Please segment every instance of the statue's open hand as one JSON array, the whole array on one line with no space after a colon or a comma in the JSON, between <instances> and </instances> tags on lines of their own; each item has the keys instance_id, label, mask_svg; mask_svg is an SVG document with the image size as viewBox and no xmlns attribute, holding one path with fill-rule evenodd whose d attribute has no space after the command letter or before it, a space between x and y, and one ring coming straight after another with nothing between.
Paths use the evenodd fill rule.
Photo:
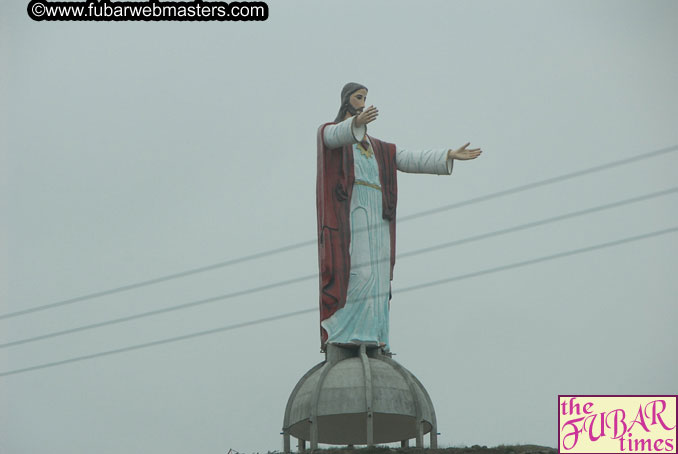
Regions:
<instances>
[{"instance_id":1,"label":"statue's open hand","mask_svg":"<svg viewBox=\"0 0 678 454\"><path fill-rule=\"evenodd\" d=\"M471 144L467 143L460 148L456 150L449 149L448 154L448 158L460 160L469 160L477 158L482 152L481 148L472 149L466 149Z\"/></svg>"},{"instance_id":2,"label":"statue's open hand","mask_svg":"<svg viewBox=\"0 0 678 454\"><path fill-rule=\"evenodd\" d=\"M360 126L365 125L373 121L377 118L378 114L378 110L375 106L370 106L362 112L357 116L355 122L356 126Z\"/></svg>"}]
</instances>

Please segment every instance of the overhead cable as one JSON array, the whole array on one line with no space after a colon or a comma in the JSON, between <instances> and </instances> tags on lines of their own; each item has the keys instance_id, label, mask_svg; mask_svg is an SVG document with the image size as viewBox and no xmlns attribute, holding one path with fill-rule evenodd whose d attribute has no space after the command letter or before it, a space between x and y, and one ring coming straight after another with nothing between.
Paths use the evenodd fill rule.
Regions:
<instances>
[{"instance_id":1,"label":"overhead cable","mask_svg":"<svg viewBox=\"0 0 678 454\"><path fill-rule=\"evenodd\" d=\"M314 307L249 321L183 335L106 351L28 367L8 371L0 373L0 377L18 374L67 364L151 347L195 338L282 319L317 311L318 307ZM562 252L528 260L522 261L443 279L415 285L394 291L395 295L461 280L504 271L543 262L620 245L671 233L678 232L678 226L598 244L586 247Z\"/></svg>"},{"instance_id":2,"label":"overhead cable","mask_svg":"<svg viewBox=\"0 0 678 454\"><path fill-rule=\"evenodd\" d=\"M97 292L87 294L47 304L8 313L0 314L0 320L63 306L86 300L114 294L167 281L221 268L316 244L318 240L315 239L292 244L212 264L154 278ZM638 161L643 159L654 158L678 150L678 144L634 156L554 177L496 192L474 198L403 216L398 218L399 223L405 222L412 219L427 216L465 206L544 186Z\"/></svg>"},{"instance_id":3,"label":"overhead cable","mask_svg":"<svg viewBox=\"0 0 678 454\"><path fill-rule=\"evenodd\" d=\"M106 326L130 321L161 314L190 308L206 304L286 286L305 281L318 278L318 273L288 279L251 288L168 307L96 323L86 325L0 344L0 349L19 345ZM678 192L678 187L673 187L666 190L651 193L573 212L486 233L410 251L397 255L398 259L414 256L455 246L515 232L539 226L618 207ZM367 264L360 264L361 267Z\"/></svg>"}]
</instances>

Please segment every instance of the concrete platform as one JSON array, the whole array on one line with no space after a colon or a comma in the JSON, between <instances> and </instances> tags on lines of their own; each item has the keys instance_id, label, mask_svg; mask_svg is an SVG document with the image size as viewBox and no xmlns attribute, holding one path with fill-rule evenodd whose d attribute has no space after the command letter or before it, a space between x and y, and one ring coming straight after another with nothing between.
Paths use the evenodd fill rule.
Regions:
<instances>
[{"instance_id":1,"label":"concrete platform","mask_svg":"<svg viewBox=\"0 0 678 454\"><path fill-rule=\"evenodd\" d=\"M306 441L310 441L311 449L317 448L318 443L342 445L369 445L400 441L405 447L410 439L416 439L416 447L423 447L423 434L430 433L430 444L432 448L437 447L437 427L434 408L429 395L416 377L395 361L379 347L365 345L352 347L328 345L326 360L310 369L298 383L289 398L283 423L284 451L290 453L290 435L298 438L300 451L304 451Z\"/></svg>"}]
</instances>

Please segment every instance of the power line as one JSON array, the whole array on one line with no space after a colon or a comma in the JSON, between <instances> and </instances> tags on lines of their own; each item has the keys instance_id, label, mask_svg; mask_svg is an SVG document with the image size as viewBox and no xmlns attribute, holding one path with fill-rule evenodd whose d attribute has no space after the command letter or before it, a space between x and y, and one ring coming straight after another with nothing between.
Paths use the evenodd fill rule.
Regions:
<instances>
[{"instance_id":1,"label":"power line","mask_svg":"<svg viewBox=\"0 0 678 454\"><path fill-rule=\"evenodd\" d=\"M531 222L462 239L448 242L433 246L399 254L397 258L402 258L454 246L472 241L476 241L500 235L517 232L518 231L581 216L614 208L678 192L678 187L673 187L666 190L651 193L589 208Z\"/></svg>"},{"instance_id":2,"label":"power line","mask_svg":"<svg viewBox=\"0 0 678 454\"><path fill-rule=\"evenodd\" d=\"M174 311L181 310L209 303L281 287L317 278L317 273L302 276L230 293L159 309L69 329L0 344L0 349L19 345L106 326L130 321ZM399 254L396 258L401 259L488 238L506 234L593 213L618 207L678 192L678 186L664 190L589 208L515 226L444 243ZM362 266L367 264L356 265Z\"/></svg>"},{"instance_id":3,"label":"power line","mask_svg":"<svg viewBox=\"0 0 678 454\"><path fill-rule=\"evenodd\" d=\"M310 312L317 311L317 307L278 315L241 323L235 324L213 329L170 338L122 348L68 359L12 371L0 373L0 377L50 367L81 361L94 358L146 348L172 342L175 342L217 333L262 323L283 319Z\"/></svg>"},{"instance_id":4,"label":"power line","mask_svg":"<svg viewBox=\"0 0 678 454\"><path fill-rule=\"evenodd\" d=\"M397 291L398 294L421 289L422 288L434 286L483 275L504 271L511 269L575 255L627 243L678 231L678 226L644 234L604 243L541 257L483 270L458 276L433 281L423 284L414 285Z\"/></svg>"},{"instance_id":5,"label":"power line","mask_svg":"<svg viewBox=\"0 0 678 454\"><path fill-rule=\"evenodd\" d=\"M90 299L122 292L163 282L233 265L315 244L317 240L313 239L280 247L241 257L213 264L134 283L47 304L0 315L0 320L63 306ZM516 193L559 182L645 159L657 157L670 152L678 150L678 144L631 157L623 159L535 182L463 201L446 205L397 218L400 223L413 219L434 214Z\"/></svg>"},{"instance_id":6,"label":"power line","mask_svg":"<svg viewBox=\"0 0 678 454\"><path fill-rule=\"evenodd\" d=\"M8 347L46 339L87 330L130 321L138 319L193 307L209 303L233 298L284 286L290 285L296 283L318 278L317 272L315 274L303 276L276 282L252 288L198 300L178 305L119 318L102 322L78 327L66 330L55 332L3 344L0 344L0 348Z\"/></svg>"},{"instance_id":7,"label":"power line","mask_svg":"<svg viewBox=\"0 0 678 454\"><path fill-rule=\"evenodd\" d=\"M399 222L425 216L492 199L499 197L524 191L535 188L552 184L574 178L593 173L645 159L656 157L674 151L678 150L678 144L635 156L619 160L577 171L516 187L506 190L474 198L464 201L447 205L398 218Z\"/></svg>"},{"instance_id":8,"label":"power line","mask_svg":"<svg viewBox=\"0 0 678 454\"><path fill-rule=\"evenodd\" d=\"M0 373L0 377L12 375L96 358L155 346L199 337L240 328L292 317L299 315L313 312L319 309L315 307L307 309L290 312L273 316L212 329L131 346L67 359L9 371ZM466 274L415 285L398 290L394 294L399 294L470 278L505 271L516 268L570 256L650 238L678 231L678 226L599 244L514 263Z\"/></svg>"},{"instance_id":9,"label":"power line","mask_svg":"<svg viewBox=\"0 0 678 454\"><path fill-rule=\"evenodd\" d=\"M278 248L209 265L159 277L98 292L88 294L36 307L0 315L0 320L67 305L89 299L105 296L130 290L196 274L240 263L296 249L317 243L313 240L293 244Z\"/></svg>"}]
</instances>

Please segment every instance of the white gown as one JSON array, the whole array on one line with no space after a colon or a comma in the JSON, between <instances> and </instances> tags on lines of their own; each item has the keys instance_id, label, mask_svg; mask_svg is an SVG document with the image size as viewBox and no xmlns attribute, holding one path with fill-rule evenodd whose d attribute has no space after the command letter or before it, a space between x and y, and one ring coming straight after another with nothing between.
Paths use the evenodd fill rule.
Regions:
<instances>
[{"instance_id":1,"label":"white gown","mask_svg":"<svg viewBox=\"0 0 678 454\"><path fill-rule=\"evenodd\" d=\"M345 306L320 324L328 332L328 343L347 344L385 344L389 350L389 301L390 279L390 238L389 221L382 218L382 197L377 163L371 148L366 152L357 144L365 138L366 127L353 127L353 119L349 118L343 122L325 127L323 141L328 148L332 149L353 143L355 183L353 187L350 208L351 241L349 250L351 266ZM396 147L396 168L403 172L448 175L452 172L453 160L447 158L447 149L435 149L416 151L406 150Z\"/></svg>"}]
</instances>

